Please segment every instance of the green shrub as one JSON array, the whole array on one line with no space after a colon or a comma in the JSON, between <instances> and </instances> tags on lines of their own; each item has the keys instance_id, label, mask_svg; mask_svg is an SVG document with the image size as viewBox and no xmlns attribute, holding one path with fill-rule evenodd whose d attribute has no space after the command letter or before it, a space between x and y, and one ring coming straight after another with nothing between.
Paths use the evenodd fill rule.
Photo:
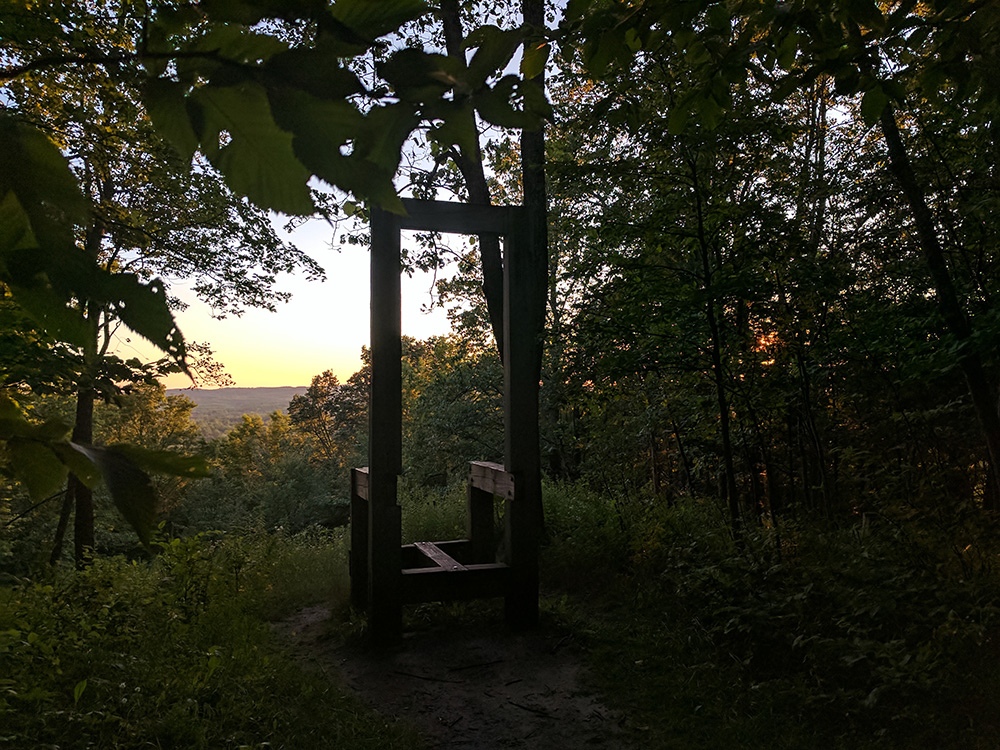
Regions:
<instances>
[{"instance_id":1,"label":"green shrub","mask_svg":"<svg viewBox=\"0 0 1000 750\"><path fill-rule=\"evenodd\" d=\"M344 595L343 542L315 534L299 537L257 535L244 537L205 536L164 542L159 556L151 563L130 563L119 557L99 559L83 571L57 571L46 578L0 591L0 746L86 748L176 747L180 748L301 747L362 748L411 747L414 740L369 715L322 677L304 673L276 646L264 615L273 616L306 603Z\"/></svg>"},{"instance_id":2,"label":"green shrub","mask_svg":"<svg viewBox=\"0 0 1000 750\"><path fill-rule=\"evenodd\" d=\"M751 525L737 545L718 506L693 500L676 506L638 499L625 509L582 486L545 485L547 544L543 551L543 581L579 595L571 607L572 627L587 639L600 687L641 726L645 746L713 747L890 746L991 747L998 738L996 698L1000 692L1000 677L990 665L1000 633L1000 583L993 563L999 553L990 521L978 514L978 526L957 512L949 526L936 517L872 518L840 528Z\"/></svg>"}]
</instances>

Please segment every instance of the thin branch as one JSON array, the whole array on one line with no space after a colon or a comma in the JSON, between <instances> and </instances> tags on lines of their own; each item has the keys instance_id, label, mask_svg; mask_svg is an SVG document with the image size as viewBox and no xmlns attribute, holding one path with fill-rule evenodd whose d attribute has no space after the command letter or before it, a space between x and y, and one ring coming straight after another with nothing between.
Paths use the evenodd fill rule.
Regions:
<instances>
[{"instance_id":1,"label":"thin branch","mask_svg":"<svg viewBox=\"0 0 1000 750\"><path fill-rule=\"evenodd\" d=\"M207 59L243 67L243 64L220 55L219 50L197 51L182 51L177 50L168 52L135 52L126 54L84 55L72 55L68 54L44 56L23 65L4 68L0 68L0 81L10 80L31 71L68 64L81 65L104 65L146 60Z\"/></svg>"},{"instance_id":2,"label":"thin branch","mask_svg":"<svg viewBox=\"0 0 1000 750\"><path fill-rule=\"evenodd\" d=\"M64 489L36 503L21 513L15 516L3 526L8 529L17 521L43 505L64 495L68 491Z\"/></svg>"}]
</instances>

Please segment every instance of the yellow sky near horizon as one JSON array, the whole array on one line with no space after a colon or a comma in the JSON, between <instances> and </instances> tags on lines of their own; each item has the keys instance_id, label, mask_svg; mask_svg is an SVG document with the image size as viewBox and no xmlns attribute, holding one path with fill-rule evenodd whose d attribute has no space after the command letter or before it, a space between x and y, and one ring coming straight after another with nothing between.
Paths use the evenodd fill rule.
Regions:
<instances>
[{"instance_id":1,"label":"yellow sky near horizon","mask_svg":"<svg viewBox=\"0 0 1000 750\"><path fill-rule=\"evenodd\" d=\"M318 221L308 224L290 237L297 247L314 258L327 270L326 282L309 282L298 276L281 276L277 288L292 293L291 301L278 305L277 311L247 310L241 317L212 318L210 308L177 288L171 290L191 305L175 317L186 340L210 344L217 359L239 387L304 386L316 375L330 368L342 382L360 367L361 347L369 343L369 253L365 247L344 246L340 252L330 247L330 227ZM420 338L448 333L449 327L444 310L436 309L428 314L420 311L430 303L431 274L416 274L411 279L403 275L403 333ZM114 350L121 357L157 358L154 348L129 331L119 332ZM188 388L193 385L186 375L173 375L163 381L168 388Z\"/></svg>"}]
</instances>

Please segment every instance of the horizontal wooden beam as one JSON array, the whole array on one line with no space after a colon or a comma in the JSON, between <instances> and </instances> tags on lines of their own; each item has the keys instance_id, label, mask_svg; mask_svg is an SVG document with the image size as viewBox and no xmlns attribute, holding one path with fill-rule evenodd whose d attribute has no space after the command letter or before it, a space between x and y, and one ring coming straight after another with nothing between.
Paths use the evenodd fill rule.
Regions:
<instances>
[{"instance_id":1,"label":"horizontal wooden beam","mask_svg":"<svg viewBox=\"0 0 1000 750\"><path fill-rule=\"evenodd\" d=\"M480 205L404 198L402 201L407 214L396 218L400 229L476 235L481 234L507 235L510 231L514 221L518 220L523 209L519 207Z\"/></svg>"},{"instance_id":2,"label":"horizontal wooden beam","mask_svg":"<svg viewBox=\"0 0 1000 750\"><path fill-rule=\"evenodd\" d=\"M506 471L503 465L491 462L471 462L468 482L474 488L497 495L510 500L514 500L514 477L510 472Z\"/></svg>"},{"instance_id":3,"label":"horizontal wooden beam","mask_svg":"<svg viewBox=\"0 0 1000 750\"><path fill-rule=\"evenodd\" d=\"M413 603L496 597L504 596L508 593L510 578L510 568L503 563L469 565L461 570L448 571L439 567L402 569L401 594L403 603Z\"/></svg>"}]
</instances>

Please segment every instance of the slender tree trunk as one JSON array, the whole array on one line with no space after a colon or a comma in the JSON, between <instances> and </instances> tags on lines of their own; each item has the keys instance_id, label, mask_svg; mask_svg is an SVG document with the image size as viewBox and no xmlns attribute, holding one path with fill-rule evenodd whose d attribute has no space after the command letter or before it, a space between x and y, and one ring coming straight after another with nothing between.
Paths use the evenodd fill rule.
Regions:
<instances>
[{"instance_id":1,"label":"slender tree trunk","mask_svg":"<svg viewBox=\"0 0 1000 750\"><path fill-rule=\"evenodd\" d=\"M676 421L672 421L672 427L673 433L680 457L683 470L683 481L685 490L689 493L693 492L693 485L691 465L684 446Z\"/></svg>"},{"instance_id":2,"label":"slender tree trunk","mask_svg":"<svg viewBox=\"0 0 1000 750\"><path fill-rule=\"evenodd\" d=\"M62 555L65 535L75 503L75 499L73 491L74 487L73 483L68 483L67 489L64 494L59 518L53 542L53 547L50 556L50 564L54 565L58 563Z\"/></svg>"},{"instance_id":3,"label":"slender tree trunk","mask_svg":"<svg viewBox=\"0 0 1000 750\"><path fill-rule=\"evenodd\" d=\"M725 375L720 352L721 338L713 301L709 300L707 307L711 340L711 348L712 368L720 419L719 428L722 443L724 476L724 494L726 498L733 530L738 534L742 529L741 503L737 487L731 433L730 407L726 392Z\"/></svg>"},{"instance_id":4,"label":"slender tree trunk","mask_svg":"<svg viewBox=\"0 0 1000 750\"><path fill-rule=\"evenodd\" d=\"M69 493L75 502L74 525L74 558L77 566L82 566L92 557L95 544L93 491L71 473L69 480ZM93 425L95 393L92 387L85 386L80 389L77 398L76 419L72 436L74 442L84 444L93 443Z\"/></svg>"},{"instance_id":5,"label":"slender tree trunk","mask_svg":"<svg viewBox=\"0 0 1000 750\"><path fill-rule=\"evenodd\" d=\"M658 458L658 442L655 433L651 433L649 437L650 468L651 474L652 486L654 497L659 498L661 494L661 487L660 468Z\"/></svg>"},{"instance_id":6,"label":"slender tree trunk","mask_svg":"<svg viewBox=\"0 0 1000 750\"><path fill-rule=\"evenodd\" d=\"M811 383L805 358L801 345L796 353L796 361L800 376L801 410L801 428L805 435L803 461L809 463L811 476L815 478L819 486L817 505L824 514L828 514L831 506L827 478L825 451L815 422ZM812 485L808 485L808 491L812 496Z\"/></svg>"},{"instance_id":7,"label":"slender tree trunk","mask_svg":"<svg viewBox=\"0 0 1000 750\"><path fill-rule=\"evenodd\" d=\"M494 234L479 235L479 245L483 276L483 291L498 353L502 361L504 356L503 347L503 263L499 236ZM491 198L484 171L481 148L477 136L473 153L466 153L458 149L453 158L466 184L471 204L491 205ZM465 61L465 54L462 46L464 37L461 24L458 0L442 0L440 8L448 56ZM476 131L475 113L470 113L470 127Z\"/></svg>"},{"instance_id":8,"label":"slender tree trunk","mask_svg":"<svg viewBox=\"0 0 1000 750\"><path fill-rule=\"evenodd\" d=\"M900 133L893 109L888 106L883 110L880 120L881 129L887 145L890 169L901 189L913 214L922 252L934 282L938 307L948 330L958 343L958 363L967 383L973 406L985 439L989 464L985 480L993 486L983 495L989 510L1000 510L996 502L988 502L1000 496L1000 419L995 391L990 383L981 357L973 340L972 326L964 311L936 230L934 217L914 172Z\"/></svg>"},{"instance_id":9,"label":"slender tree trunk","mask_svg":"<svg viewBox=\"0 0 1000 750\"><path fill-rule=\"evenodd\" d=\"M713 273L710 250L706 236L697 165L692 160L689 165L694 189L698 227L699 249L701 256L704 291L706 300L705 309L711 344L711 365L719 415L719 432L722 444L723 476L721 492L726 501L734 534L739 538L742 531L742 509L736 480L735 467L731 437L730 407L726 389L726 378L722 358L722 337L717 313L712 280Z\"/></svg>"}]
</instances>

